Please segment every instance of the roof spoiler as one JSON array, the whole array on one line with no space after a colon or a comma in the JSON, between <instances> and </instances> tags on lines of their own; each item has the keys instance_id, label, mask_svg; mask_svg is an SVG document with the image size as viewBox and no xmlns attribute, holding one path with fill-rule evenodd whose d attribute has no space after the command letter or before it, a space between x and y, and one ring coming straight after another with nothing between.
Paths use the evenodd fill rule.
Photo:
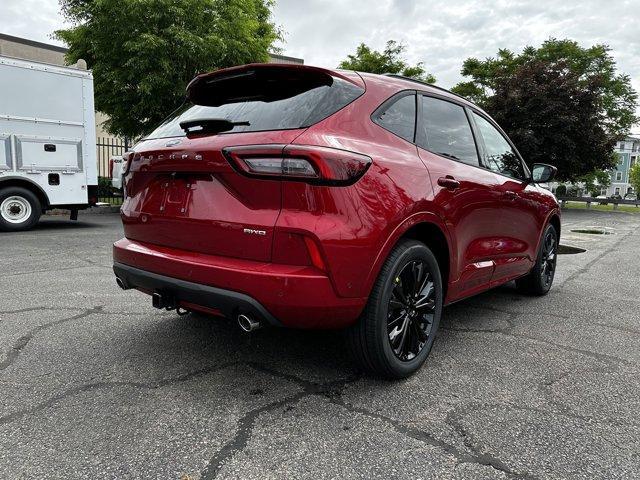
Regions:
<instances>
[{"instance_id":1,"label":"roof spoiler","mask_svg":"<svg viewBox=\"0 0 640 480\"><path fill-rule=\"evenodd\" d=\"M236 103L246 101L261 101L270 102L292 97L313 88L332 85L335 78L340 78L358 86L363 87L347 76L335 71L303 65L277 64L250 64L218 70L213 72L197 75L187 86L187 98L196 105L209 106L217 106L227 103Z\"/></svg>"}]
</instances>

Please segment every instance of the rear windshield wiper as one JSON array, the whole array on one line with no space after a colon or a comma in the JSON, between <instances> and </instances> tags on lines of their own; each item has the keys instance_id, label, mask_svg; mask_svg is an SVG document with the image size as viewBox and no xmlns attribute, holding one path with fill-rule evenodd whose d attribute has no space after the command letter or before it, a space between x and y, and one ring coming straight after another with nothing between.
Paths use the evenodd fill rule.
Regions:
<instances>
[{"instance_id":1,"label":"rear windshield wiper","mask_svg":"<svg viewBox=\"0 0 640 480\"><path fill-rule=\"evenodd\" d=\"M186 120L180 123L180 127L184 130L186 134L205 133L218 133L230 131L237 126L250 126L250 122L244 121L235 122L222 118L209 118L205 119L198 119Z\"/></svg>"}]
</instances>

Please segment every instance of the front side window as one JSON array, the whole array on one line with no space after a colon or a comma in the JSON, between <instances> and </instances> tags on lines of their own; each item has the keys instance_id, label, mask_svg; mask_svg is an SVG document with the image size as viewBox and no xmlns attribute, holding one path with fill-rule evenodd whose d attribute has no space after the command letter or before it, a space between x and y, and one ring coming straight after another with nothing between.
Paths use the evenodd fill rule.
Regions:
<instances>
[{"instance_id":1,"label":"front side window","mask_svg":"<svg viewBox=\"0 0 640 480\"><path fill-rule=\"evenodd\" d=\"M416 109L415 96L413 93L402 97L394 102L374 117L374 121L381 126L402 138L410 142L414 142Z\"/></svg>"},{"instance_id":2,"label":"front side window","mask_svg":"<svg viewBox=\"0 0 640 480\"><path fill-rule=\"evenodd\" d=\"M418 138L420 146L436 154L472 165L479 165L478 155L471 127L463 107L447 101L427 96L421 96L422 108L421 134Z\"/></svg>"},{"instance_id":3,"label":"front side window","mask_svg":"<svg viewBox=\"0 0 640 480\"><path fill-rule=\"evenodd\" d=\"M622 179L622 172L617 172L616 175L616 181L621 181Z\"/></svg>"},{"instance_id":4,"label":"front side window","mask_svg":"<svg viewBox=\"0 0 640 480\"><path fill-rule=\"evenodd\" d=\"M487 168L497 173L522 180L525 179L525 175L521 160L504 136L486 119L475 112L473 114L477 126L484 141L485 151L483 160Z\"/></svg>"}]
</instances>

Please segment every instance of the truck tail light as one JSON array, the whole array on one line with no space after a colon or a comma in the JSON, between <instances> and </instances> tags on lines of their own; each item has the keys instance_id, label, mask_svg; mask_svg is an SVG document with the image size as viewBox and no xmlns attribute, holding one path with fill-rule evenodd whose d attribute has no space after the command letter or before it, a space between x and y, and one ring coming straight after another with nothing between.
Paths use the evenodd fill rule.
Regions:
<instances>
[{"instance_id":1,"label":"truck tail light","mask_svg":"<svg viewBox=\"0 0 640 480\"><path fill-rule=\"evenodd\" d=\"M127 151L122 155L123 161L122 169L121 170L122 174L124 174L128 173L131 162L135 154L135 152L131 151Z\"/></svg>"},{"instance_id":2,"label":"truck tail light","mask_svg":"<svg viewBox=\"0 0 640 480\"><path fill-rule=\"evenodd\" d=\"M244 175L260 178L275 178L285 180L303 181L309 183L323 185L351 185L361 178L372 163L371 158L365 155L349 151L325 147L298 145L250 145L223 148L224 155L236 171Z\"/></svg>"}]
</instances>

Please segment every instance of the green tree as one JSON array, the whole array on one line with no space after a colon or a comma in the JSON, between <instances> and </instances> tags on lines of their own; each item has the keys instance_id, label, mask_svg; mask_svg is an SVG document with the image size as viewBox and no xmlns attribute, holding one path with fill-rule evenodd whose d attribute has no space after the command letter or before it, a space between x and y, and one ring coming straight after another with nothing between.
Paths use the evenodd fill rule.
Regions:
<instances>
[{"instance_id":1,"label":"green tree","mask_svg":"<svg viewBox=\"0 0 640 480\"><path fill-rule=\"evenodd\" d=\"M631 126L638 121L635 113L637 94L632 87L630 77L617 72L615 60L610 54L610 47L600 44L587 48L581 47L577 42L566 39L560 40L552 38L543 43L539 48L528 46L518 55L507 49L500 49L496 57L483 60L469 58L464 61L461 74L471 80L456 85L452 90L481 104L495 92L496 87L513 75L519 67L534 60L538 60L551 64L562 62L586 84L597 77L599 81L598 93L601 100L601 107L605 116L604 125L607 129L607 133L619 138L627 134Z\"/></svg>"},{"instance_id":2,"label":"green tree","mask_svg":"<svg viewBox=\"0 0 640 480\"><path fill-rule=\"evenodd\" d=\"M73 27L55 32L69 47L67 62L72 63L83 57L94 73L96 109L109 116L106 127L111 133L135 138L147 133L184 101L186 84L198 73L240 64L266 61L274 41L280 37L280 32L270 19L273 0L60 0L63 14Z\"/></svg>"},{"instance_id":3,"label":"green tree","mask_svg":"<svg viewBox=\"0 0 640 480\"><path fill-rule=\"evenodd\" d=\"M633 186L635 194L640 198L640 163L636 163L630 168L629 175L629 183Z\"/></svg>"},{"instance_id":4,"label":"green tree","mask_svg":"<svg viewBox=\"0 0 640 480\"><path fill-rule=\"evenodd\" d=\"M436 83L436 78L431 74L426 72L421 62L413 66L408 65L403 58L403 54L406 48L404 45L393 40L388 40L385 48L382 52L374 50L362 42L357 48L355 55L348 55L347 59L341 62L338 68L357 71L381 74L388 73L401 75L429 83Z\"/></svg>"},{"instance_id":5,"label":"green tree","mask_svg":"<svg viewBox=\"0 0 640 480\"><path fill-rule=\"evenodd\" d=\"M611 177L610 173L602 170L596 170L585 175L580 179L584 184L585 190L591 194L591 196L595 197L599 195L602 188L608 188L611 184Z\"/></svg>"},{"instance_id":6,"label":"green tree","mask_svg":"<svg viewBox=\"0 0 640 480\"><path fill-rule=\"evenodd\" d=\"M617 73L616 65L605 44L582 49L575 41L550 39L539 48L527 47L518 55L506 49L499 50L496 57L483 60L468 58L463 65L462 74L471 79L457 85L452 91L472 99L490 113L512 138L529 164L536 162L551 163L559 168L559 179L574 181L596 170L606 170L615 165L613 150L615 143L626 135L633 124L638 121L635 112L637 96L627 75Z\"/></svg>"}]
</instances>

